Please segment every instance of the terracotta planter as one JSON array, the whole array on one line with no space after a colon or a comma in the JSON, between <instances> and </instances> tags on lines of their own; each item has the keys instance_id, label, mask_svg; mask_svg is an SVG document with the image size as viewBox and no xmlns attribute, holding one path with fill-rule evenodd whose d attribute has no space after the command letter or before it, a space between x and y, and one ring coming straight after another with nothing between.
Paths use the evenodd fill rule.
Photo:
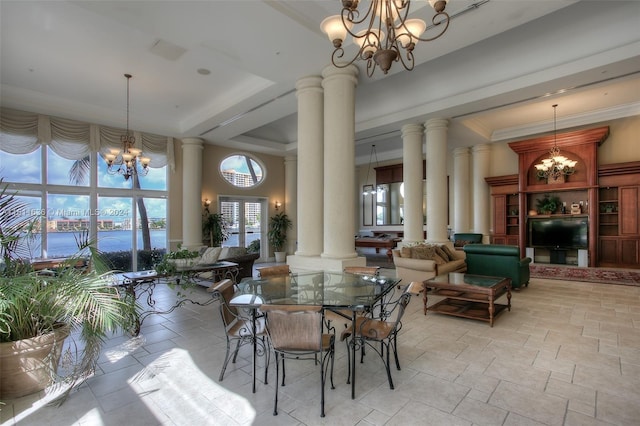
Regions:
<instances>
[{"instance_id":1,"label":"terracotta planter","mask_svg":"<svg viewBox=\"0 0 640 426\"><path fill-rule=\"evenodd\" d=\"M69 326L62 326L55 331L45 335L13 342L0 343L0 394L0 399L13 399L34 393L44 389L52 382L52 373L56 371L61 354L64 341L69 334Z\"/></svg>"}]
</instances>

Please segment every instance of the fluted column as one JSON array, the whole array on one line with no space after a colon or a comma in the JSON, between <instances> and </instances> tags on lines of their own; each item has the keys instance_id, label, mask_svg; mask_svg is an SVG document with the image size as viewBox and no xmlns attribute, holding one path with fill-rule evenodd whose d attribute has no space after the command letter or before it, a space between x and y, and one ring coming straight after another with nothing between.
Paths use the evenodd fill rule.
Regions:
<instances>
[{"instance_id":1,"label":"fluted column","mask_svg":"<svg viewBox=\"0 0 640 426\"><path fill-rule=\"evenodd\" d=\"M448 119L437 118L428 120L425 125L426 129L426 181L427 187L426 191L427 199L427 241L437 243L447 242L447 227L448 223L447 210L447 142Z\"/></svg>"},{"instance_id":2,"label":"fluted column","mask_svg":"<svg viewBox=\"0 0 640 426\"><path fill-rule=\"evenodd\" d=\"M424 134L424 126L416 124L407 124L402 127L403 151L403 171L404 193L404 224L403 229L404 235L403 242L408 243L423 241L423 201L424 197L423 188L423 154L422 150Z\"/></svg>"},{"instance_id":3,"label":"fluted column","mask_svg":"<svg viewBox=\"0 0 640 426\"><path fill-rule=\"evenodd\" d=\"M453 183L454 189L454 202L452 207L454 218L453 232L470 232L470 179L470 155L469 148L456 148L453 153L454 161Z\"/></svg>"},{"instance_id":4,"label":"fluted column","mask_svg":"<svg viewBox=\"0 0 640 426\"><path fill-rule=\"evenodd\" d=\"M202 174L203 141L199 138L182 138L183 162L183 192L182 190L183 225L182 246L187 249L194 250L202 246L202 214L201 210Z\"/></svg>"},{"instance_id":5,"label":"fluted column","mask_svg":"<svg viewBox=\"0 0 640 426\"><path fill-rule=\"evenodd\" d=\"M489 176L490 170L490 156L491 146L487 144L479 144L472 147L473 159L473 225L473 231L477 233L482 233L486 238L489 234L490 222L489 212L490 208L490 193L489 186L485 180L485 177Z\"/></svg>"},{"instance_id":6,"label":"fluted column","mask_svg":"<svg viewBox=\"0 0 640 426\"><path fill-rule=\"evenodd\" d=\"M287 246L285 249L287 253L295 253L297 241L298 222L297 217L298 206L297 197L297 159L293 156L287 156L285 159L285 198L283 207L289 218L292 222L292 228L287 231Z\"/></svg>"},{"instance_id":7,"label":"fluted column","mask_svg":"<svg viewBox=\"0 0 640 426\"><path fill-rule=\"evenodd\" d=\"M296 84L298 103L298 149L297 172L297 245L296 256L320 256L323 246L323 174L324 136L323 113L324 104L322 84L322 78L318 76L310 76L299 79Z\"/></svg>"},{"instance_id":8,"label":"fluted column","mask_svg":"<svg viewBox=\"0 0 640 426\"><path fill-rule=\"evenodd\" d=\"M356 197L355 188L355 91L358 73L357 67L351 65L345 68L327 67L323 70L324 106L324 221L325 224L323 258L346 259L358 257L354 245L355 225L353 221Z\"/></svg>"}]
</instances>

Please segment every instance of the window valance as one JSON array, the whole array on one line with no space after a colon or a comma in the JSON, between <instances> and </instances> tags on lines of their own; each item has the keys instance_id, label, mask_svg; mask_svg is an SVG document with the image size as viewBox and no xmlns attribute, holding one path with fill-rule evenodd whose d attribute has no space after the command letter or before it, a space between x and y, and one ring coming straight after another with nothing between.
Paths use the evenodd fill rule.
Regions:
<instances>
[{"instance_id":1,"label":"window valance","mask_svg":"<svg viewBox=\"0 0 640 426\"><path fill-rule=\"evenodd\" d=\"M124 133L124 130L62 118L3 108L0 111L0 150L13 154L27 154L32 152L42 145L47 145L57 154L66 159L77 160L85 157L92 152L98 152L104 154L110 148L121 148L120 136ZM134 132L137 147L143 150L144 154L151 159L150 167L159 168L169 164L171 171L175 171L175 163L173 145L173 138L169 137L139 132Z\"/></svg>"}]
</instances>

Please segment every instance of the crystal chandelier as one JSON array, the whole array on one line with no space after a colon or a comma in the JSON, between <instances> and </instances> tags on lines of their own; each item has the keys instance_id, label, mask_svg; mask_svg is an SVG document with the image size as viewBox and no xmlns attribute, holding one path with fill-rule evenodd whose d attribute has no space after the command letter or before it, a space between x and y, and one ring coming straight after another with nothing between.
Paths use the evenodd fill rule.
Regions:
<instances>
[{"instance_id":1,"label":"crystal chandelier","mask_svg":"<svg viewBox=\"0 0 640 426\"><path fill-rule=\"evenodd\" d=\"M107 171L111 175L120 174L127 180L134 175L138 175L143 176L147 175L150 161L149 157L142 157L142 151L135 147L135 139L129 130L129 83L132 75L128 74L124 74L127 80L127 99L126 122L126 133L121 136L122 150L116 149L111 149L109 154L105 154L105 160L108 166Z\"/></svg>"},{"instance_id":2,"label":"crystal chandelier","mask_svg":"<svg viewBox=\"0 0 640 426\"><path fill-rule=\"evenodd\" d=\"M571 160L566 157L561 155L560 150L557 144L556 117L556 109L558 105L554 104L552 107L554 108L554 144L549 153L549 157L544 159L539 163L534 165L537 171L537 175L539 179L547 179L548 182L553 182L564 181L565 176L573 174L575 171L576 160Z\"/></svg>"},{"instance_id":3,"label":"crystal chandelier","mask_svg":"<svg viewBox=\"0 0 640 426\"><path fill-rule=\"evenodd\" d=\"M358 9L360 0L342 0L343 7L341 14L328 17L321 23L321 30L327 34L335 49L332 55L332 62L335 67L344 68L359 59L367 62L367 74L370 78L378 65L386 75L393 62L401 62L406 70L412 70L414 66L414 58L413 51L418 41L428 42L437 39L445 33L449 26L450 18L449 14L444 11L449 0L427 0L436 12L431 19L434 28L440 29L438 33L429 38L420 38L427 28L426 23L420 19L408 19L411 0L371 0L368 8L363 16ZM343 43L348 34L352 36L359 49L354 58L346 64L340 61L344 55Z\"/></svg>"}]
</instances>

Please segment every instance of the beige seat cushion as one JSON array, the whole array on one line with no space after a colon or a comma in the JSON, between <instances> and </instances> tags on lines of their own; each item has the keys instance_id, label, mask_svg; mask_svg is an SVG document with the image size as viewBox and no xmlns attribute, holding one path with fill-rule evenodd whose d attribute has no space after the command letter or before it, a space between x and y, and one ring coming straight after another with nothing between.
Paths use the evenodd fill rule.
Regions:
<instances>
[{"instance_id":1,"label":"beige seat cushion","mask_svg":"<svg viewBox=\"0 0 640 426\"><path fill-rule=\"evenodd\" d=\"M222 247L208 247L202 255L198 263L204 265L211 264L215 263L218 259L222 250Z\"/></svg>"}]
</instances>

